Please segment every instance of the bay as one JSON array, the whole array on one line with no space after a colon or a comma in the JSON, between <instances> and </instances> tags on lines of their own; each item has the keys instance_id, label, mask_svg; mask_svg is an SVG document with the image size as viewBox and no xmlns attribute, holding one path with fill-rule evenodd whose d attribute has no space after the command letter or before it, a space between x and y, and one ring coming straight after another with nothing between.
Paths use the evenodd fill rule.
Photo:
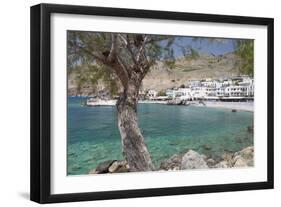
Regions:
<instances>
[{"instance_id":1,"label":"bay","mask_svg":"<svg viewBox=\"0 0 281 207\"><path fill-rule=\"evenodd\" d=\"M159 166L161 161L170 157L175 154L185 153L190 149L214 158L222 155L225 151L230 152L238 151L247 146L253 145L253 135L247 132L247 127L252 125L253 121L253 113L249 112L239 111L234 113L227 109L221 109L202 107L153 104L138 104L138 117L141 129L155 165ZM86 174L100 163L107 160L123 159L122 152L121 140L117 124L117 115L115 107L108 106L104 107L82 107L81 102L86 98L68 97L68 104L67 129L67 175L79 175Z\"/></svg>"}]
</instances>

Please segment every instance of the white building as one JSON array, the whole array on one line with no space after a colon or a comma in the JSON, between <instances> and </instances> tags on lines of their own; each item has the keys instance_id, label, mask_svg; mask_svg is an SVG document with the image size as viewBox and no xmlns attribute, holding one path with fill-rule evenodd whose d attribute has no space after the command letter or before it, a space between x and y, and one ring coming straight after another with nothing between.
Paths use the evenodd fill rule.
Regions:
<instances>
[{"instance_id":1,"label":"white building","mask_svg":"<svg viewBox=\"0 0 281 207\"><path fill-rule=\"evenodd\" d=\"M247 96L247 91L248 89L247 88L249 87L245 86L228 86L230 87L226 87L225 92L225 96L234 97L243 97Z\"/></svg>"},{"instance_id":2,"label":"white building","mask_svg":"<svg viewBox=\"0 0 281 207\"><path fill-rule=\"evenodd\" d=\"M203 98L207 96L207 88L205 87L194 87L193 89L192 87L191 96L195 99L199 99Z\"/></svg>"},{"instance_id":3,"label":"white building","mask_svg":"<svg viewBox=\"0 0 281 207\"><path fill-rule=\"evenodd\" d=\"M208 79L205 80L201 82L202 86L208 87L211 88L217 88L219 86L220 82L216 80Z\"/></svg>"},{"instance_id":4,"label":"white building","mask_svg":"<svg viewBox=\"0 0 281 207\"><path fill-rule=\"evenodd\" d=\"M191 80L187 82L187 86L192 87L190 88L196 87L200 87L202 85L200 80Z\"/></svg>"},{"instance_id":5,"label":"white building","mask_svg":"<svg viewBox=\"0 0 281 207\"><path fill-rule=\"evenodd\" d=\"M168 96L168 97L173 99L178 98L182 100L186 100L191 99L192 95L191 97L191 90L192 92L191 88L181 88L172 90L170 89L166 90L166 96Z\"/></svg>"},{"instance_id":6,"label":"white building","mask_svg":"<svg viewBox=\"0 0 281 207\"><path fill-rule=\"evenodd\" d=\"M174 90L170 89L167 89L165 93L166 93L166 97L167 96L170 98L174 98Z\"/></svg>"},{"instance_id":7,"label":"white building","mask_svg":"<svg viewBox=\"0 0 281 207\"><path fill-rule=\"evenodd\" d=\"M232 79L225 79L224 81L223 79L222 85L223 87L227 87L228 86L233 85L233 83Z\"/></svg>"},{"instance_id":8,"label":"white building","mask_svg":"<svg viewBox=\"0 0 281 207\"><path fill-rule=\"evenodd\" d=\"M226 87L223 86L221 87L216 88L216 95L217 97L221 97L225 96L225 91Z\"/></svg>"},{"instance_id":9,"label":"white building","mask_svg":"<svg viewBox=\"0 0 281 207\"><path fill-rule=\"evenodd\" d=\"M249 96L253 97L254 95L254 84L249 84L251 85L247 86L247 96Z\"/></svg>"},{"instance_id":10,"label":"white building","mask_svg":"<svg viewBox=\"0 0 281 207\"><path fill-rule=\"evenodd\" d=\"M231 99L231 97L235 97L235 99L240 98L244 99L246 97L254 97L254 79L248 76L244 76L242 77L238 77L230 79L214 80L210 79L202 80L193 80L188 82L187 88L171 89L166 90L166 97L173 99L190 100L203 99L208 99L215 100L223 98ZM154 97L158 95L154 90L149 91L150 97Z\"/></svg>"},{"instance_id":11,"label":"white building","mask_svg":"<svg viewBox=\"0 0 281 207\"><path fill-rule=\"evenodd\" d=\"M148 98L151 99L155 98L157 95L157 91L153 90L149 90L147 94Z\"/></svg>"},{"instance_id":12,"label":"white building","mask_svg":"<svg viewBox=\"0 0 281 207\"><path fill-rule=\"evenodd\" d=\"M176 96L180 98L182 100L187 100L191 99L192 95L191 97L191 88L179 88L177 92L176 91Z\"/></svg>"},{"instance_id":13,"label":"white building","mask_svg":"<svg viewBox=\"0 0 281 207\"><path fill-rule=\"evenodd\" d=\"M243 80L237 84L239 84L239 86L243 86L247 87L246 92L247 90L246 95L247 96L254 96L254 79L249 77L243 77Z\"/></svg>"}]
</instances>

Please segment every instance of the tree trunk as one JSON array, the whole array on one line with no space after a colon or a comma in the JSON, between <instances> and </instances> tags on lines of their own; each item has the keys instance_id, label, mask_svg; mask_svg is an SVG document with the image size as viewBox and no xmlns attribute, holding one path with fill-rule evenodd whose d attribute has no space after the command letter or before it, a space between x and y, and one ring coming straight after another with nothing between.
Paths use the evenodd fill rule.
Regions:
<instances>
[{"instance_id":1,"label":"tree trunk","mask_svg":"<svg viewBox=\"0 0 281 207\"><path fill-rule=\"evenodd\" d=\"M144 138L138 125L137 112L137 107L139 88L139 84L134 81L130 80L128 84L124 89L123 93L120 97L117 103L118 119L118 125L121 136L124 157L127 161L129 165L131 171L150 171L154 169L154 167L149 153L145 143Z\"/></svg>"}]
</instances>

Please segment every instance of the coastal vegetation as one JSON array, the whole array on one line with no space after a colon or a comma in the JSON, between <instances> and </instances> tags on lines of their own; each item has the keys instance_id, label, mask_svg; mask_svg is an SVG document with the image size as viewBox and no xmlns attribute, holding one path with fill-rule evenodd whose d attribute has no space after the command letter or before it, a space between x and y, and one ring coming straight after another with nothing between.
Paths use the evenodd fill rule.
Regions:
<instances>
[{"instance_id":1,"label":"coastal vegetation","mask_svg":"<svg viewBox=\"0 0 281 207\"><path fill-rule=\"evenodd\" d=\"M236 48L235 53L239 58L239 68L241 73L253 76L254 72L254 41L252 40L237 40L235 43Z\"/></svg>"},{"instance_id":2,"label":"coastal vegetation","mask_svg":"<svg viewBox=\"0 0 281 207\"><path fill-rule=\"evenodd\" d=\"M157 95L158 96L166 96L166 92L162 90L158 92Z\"/></svg>"}]
</instances>

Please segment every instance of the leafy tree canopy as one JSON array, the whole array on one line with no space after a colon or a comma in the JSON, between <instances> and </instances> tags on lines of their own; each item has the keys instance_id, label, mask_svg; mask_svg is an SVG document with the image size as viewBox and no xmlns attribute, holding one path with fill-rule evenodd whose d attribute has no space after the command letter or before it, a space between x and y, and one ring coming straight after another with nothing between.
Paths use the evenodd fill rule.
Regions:
<instances>
[{"instance_id":1,"label":"leafy tree canopy","mask_svg":"<svg viewBox=\"0 0 281 207\"><path fill-rule=\"evenodd\" d=\"M235 49L235 54L240 58L240 62L239 63L240 67L239 68L241 73L253 76L254 72L254 41L252 40L236 40L235 43L236 51Z\"/></svg>"},{"instance_id":2,"label":"leafy tree canopy","mask_svg":"<svg viewBox=\"0 0 281 207\"><path fill-rule=\"evenodd\" d=\"M109 64L105 63L111 54L113 40L115 43L115 56L122 67L127 76L131 76L133 72L137 72L137 70L142 69L147 71L140 71L145 75L148 71L148 69L158 61L163 59L171 68L174 61L174 55L172 46L174 38L170 36L158 35L132 34L120 34L118 33L114 34L114 40L112 39L113 33L74 31L68 31L67 35L68 43L68 50L67 63L69 72L74 70L78 73L77 80L79 87L86 83L91 83L93 87L96 85L98 80L104 80L111 92L116 92L118 85L124 85L116 73Z\"/></svg>"}]
</instances>

